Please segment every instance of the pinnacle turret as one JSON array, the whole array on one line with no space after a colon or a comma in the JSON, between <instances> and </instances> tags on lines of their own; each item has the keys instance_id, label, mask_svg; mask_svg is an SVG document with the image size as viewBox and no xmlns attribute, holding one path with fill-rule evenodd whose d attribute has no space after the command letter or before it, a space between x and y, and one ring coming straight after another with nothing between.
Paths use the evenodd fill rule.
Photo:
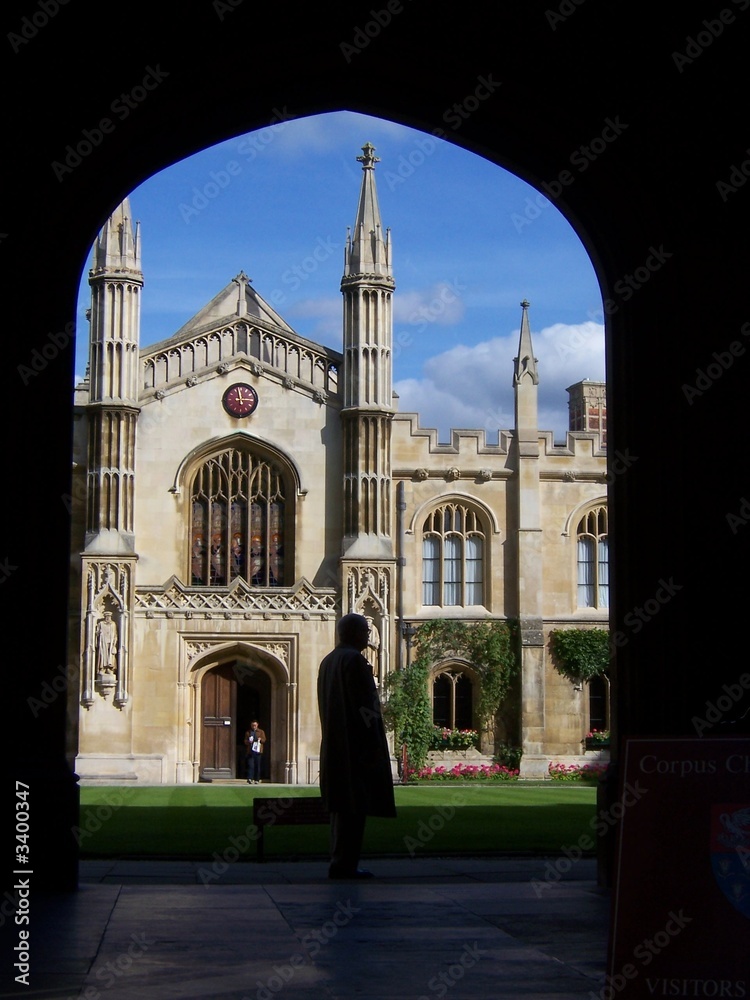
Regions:
<instances>
[{"instance_id":1,"label":"pinnacle turret","mask_svg":"<svg viewBox=\"0 0 750 1000\"><path fill-rule=\"evenodd\" d=\"M341 284L344 308L343 329L344 362L342 383L344 407L342 411L344 470L344 552L350 557L374 559L392 558L391 527L391 423L393 415L392 368L393 319L392 300L395 284L392 274L390 237L387 230L384 239L374 177L374 146L366 142L358 159L362 164L363 174L354 230L348 237L345 253L345 269Z\"/></svg>"},{"instance_id":2,"label":"pinnacle turret","mask_svg":"<svg viewBox=\"0 0 750 1000\"><path fill-rule=\"evenodd\" d=\"M141 273L141 258L139 224L132 221L132 214L127 196L105 222L97 238L94 249L92 274L108 271L121 271Z\"/></svg>"},{"instance_id":3,"label":"pinnacle turret","mask_svg":"<svg viewBox=\"0 0 750 1000\"><path fill-rule=\"evenodd\" d=\"M375 147L369 142L362 147L363 155L356 158L362 165L363 175L357 212L353 230L348 234L345 252L345 262L344 279L360 275L379 276L392 279L391 260L391 245L390 230L383 232L374 174L374 164L380 160L374 154Z\"/></svg>"},{"instance_id":4,"label":"pinnacle turret","mask_svg":"<svg viewBox=\"0 0 750 1000\"><path fill-rule=\"evenodd\" d=\"M537 367L537 360L534 356L528 314L530 303L524 299L520 304L523 309L519 341L518 355L514 360L514 374L513 385L517 385L528 377L534 385L538 384L539 379Z\"/></svg>"}]
</instances>

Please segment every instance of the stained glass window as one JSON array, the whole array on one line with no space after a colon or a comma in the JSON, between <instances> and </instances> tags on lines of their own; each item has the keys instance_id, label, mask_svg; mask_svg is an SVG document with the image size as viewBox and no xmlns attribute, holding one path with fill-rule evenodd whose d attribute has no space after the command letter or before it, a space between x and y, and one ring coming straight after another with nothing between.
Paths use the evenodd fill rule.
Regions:
<instances>
[{"instance_id":1,"label":"stained glass window","mask_svg":"<svg viewBox=\"0 0 750 1000\"><path fill-rule=\"evenodd\" d=\"M229 449L206 460L195 474L191 492L191 582L197 586L226 586L239 576L256 587L284 586L285 499L284 478L280 466L240 449Z\"/></svg>"}]
</instances>

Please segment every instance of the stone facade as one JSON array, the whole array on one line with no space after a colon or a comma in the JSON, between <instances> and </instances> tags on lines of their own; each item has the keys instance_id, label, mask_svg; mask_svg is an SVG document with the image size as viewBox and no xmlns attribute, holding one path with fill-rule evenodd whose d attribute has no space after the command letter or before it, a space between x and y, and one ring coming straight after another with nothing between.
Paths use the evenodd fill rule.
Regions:
<instances>
[{"instance_id":1,"label":"stone facade","mask_svg":"<svg viewBox=\"0 0 750 1000\"><path fill-rule=\"evenodd\" d=\"M418 414L398 413L391 372L393 273L389 232L382 227L376 194L374 148L363 146L361 193L345 257L342 352L327 349L300 336L265 302L242 272L172 338L140 349L140 238L126 199L102 229L93 254L89 373L76 390L70 635L71 747L81 781L187 783L215 777L241 777L241 742L253 716L268 734L265 778L284 783L315 783L320 735L316 699L317 664L335 643L335 619L352 610L368 616L373 630L369 657L378 683L407 662L405 630L437 617L467 621L516 619L521 626L521 678L482 747L491 749L492 736L524 747L523 774L544 775L550 759L581 753L581 741L591 724L588 694L560 676L549 661L549 632L559 627L607 627L606 554L606 458L600 435L606 425L602 385L593 384L601 428L568 432L564 445L537 427L538 381L527 303L523 301L519 354L512 364L516 411L515 426L488 445L484 430L454 430L447 444L419 424ZM441 705L440 724L472 723L478 681L471 664L455 660L433 665L455 694Z\"/></svg>"}]
</instances>

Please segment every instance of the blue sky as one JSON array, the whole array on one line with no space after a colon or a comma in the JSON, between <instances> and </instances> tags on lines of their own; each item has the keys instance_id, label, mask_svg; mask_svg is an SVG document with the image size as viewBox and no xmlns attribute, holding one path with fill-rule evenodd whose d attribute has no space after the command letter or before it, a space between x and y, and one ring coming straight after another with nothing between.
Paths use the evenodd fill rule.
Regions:
<instances>
[{"instance_id":1,"label":"blue sky","mask_svg":"<svg viewBox=\"0 0 750 1000\"><path fill-rule=\"evenodd\" d=\"M454 144L396 123L347 112L284 121L209 148L154 175L130 194L132 213L140 221L145 282L142 302L141 347L171 336L242 269L258 291L301 336L341 350L342 299L339 289L347 227L353 225L361 178L361 146L371 141L380 160L375 170L383 224L391 229L394 251L394 383L400 411L419 412L422 427L437 427L444 441L453 427L485 427L490 441L513 422L512 374L523 298L529 299L532 335L540 373L540 428L561 437L567 426L567 386L581 379L605 379L601 294L592 264L578 236L554 205L518 177ZM89 292L86 273L82 276L77 329L85 331ZM79 338L75 369L80 377L86 368L86 336Z\"/></svg>"}]
</instances>

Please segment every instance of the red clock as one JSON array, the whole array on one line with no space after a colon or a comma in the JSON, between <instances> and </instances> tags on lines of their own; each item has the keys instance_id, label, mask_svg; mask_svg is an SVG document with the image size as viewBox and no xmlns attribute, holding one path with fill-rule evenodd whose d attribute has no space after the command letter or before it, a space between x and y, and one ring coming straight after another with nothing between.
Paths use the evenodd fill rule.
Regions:
<instances>
[{"instance_id":1,"label":"red clock","mask_svg":"<svg viewBox=\"0 0 750 1000\"><path fill-rule=\"evenodd\" d=\"M237 383L229 387L223 394L222 401L225 410L232 416L239 418L251 415L258 405L258 394L252 386L242 383Z\"/></svg>"}]
</instances>

